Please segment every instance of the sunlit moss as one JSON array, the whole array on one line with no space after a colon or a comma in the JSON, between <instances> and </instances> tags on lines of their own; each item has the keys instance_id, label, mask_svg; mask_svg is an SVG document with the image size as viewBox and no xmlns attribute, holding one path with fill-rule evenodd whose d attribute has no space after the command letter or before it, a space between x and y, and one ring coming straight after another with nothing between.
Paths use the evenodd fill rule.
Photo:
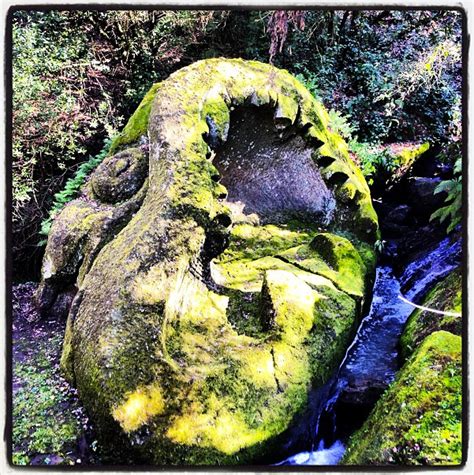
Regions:
<instances>
[{"instance_id":1,"label":"sunlit moss","mask_svg":"<svg viewBox=\"0 0 474 475\"><path fill-rule=\"evenodd\" d=\"M399 176L403 175L416 161L422 155L429 150L430 146L431 145L427 142L417 145L403 148L399 153L395 155L395 159L399 164L398 171L397 169L396 175Z\"/></svg>"},{"instance_id":2,"label":"sunlit moss","mask_svg":"<svg viewBox=\"0 0 474 475\"><path fill-rule=\"evenodd\" d=\"M109 151L109 155L113 154L121 147L134 143L143 135L147 135L148 120L152 102L159 88L161 83L157 83L152 86L143 99L134 113L130 118L123 130L112 142Z\"/></svg>"},{"instance_id":3,"label":"sunlit moss","mask_svg":"<svg viewBox=\"0 0 474 475\"><path fill-rule=\"evenodd\" d=\"M263 292L268 293L269 305L273 320L270 324L276 326L281 334L281 339L294 346L302 342L307 336L313 325L314 317L314 306L319 294L306 283L290 272L282 270L268 270L265 274L264 287Z\"/></svg>"},{"instance_id":4,"label":"sunlit moss","mask_svg":"<svg viewBox=\"0 0 474 475\"><path fill-rule=\"evenodd\" d=\"M281 224L280 225L272 224L262 225L240 224L233 226L230 237L231 237L230 244L223 254L219 257L218 262L223 263L237 259L254 259L267 256L274 255L280 250L284 250L299 244L310 241L316 231L304 223L298 223L294 222L285 225Z\"/></svg>"},{"instance_id":5,"label":"sunlit moss","mask_svg":"<svg viewBox=\"0 0 474 475\"><path fill-rule=\"evenodd\" d=\"M242 367L241 371L244 378L248 379L249 382L259 387L276 390L277 389L274 372L275 372L273 359L270 348L266 345L255 345L254 349L252 349L247 346L240 352L238 348L234 353L235 357Z\"/></svg>"},{"instance_id":6,"label":"sunlit moss","mask_svg":"<svg viewBox=\"0 0 474 475\"><path fill-rule=\"evenodd\" d=\"M361 298L366 294L365 281L367 269L358 252L351 242L343 237L328 233L318 233L311 243L286 250L279 255L289 262L314 273L322 275L333 281L337 287L351 295Z\"/></svg>"},{"instance_id":7,"label":"sunlit moss","mask_svg":"<svg viewBox=\"0 0 474 475\"><path fill-rule=\"evenodd\" d=\"M60 361L60 365L61 371L64 377L70 384L74 384L73 352L72 343L73 334L72 321L72 317L68 316L63 342L61 356Z\"/></svg>"},{"instance_id":8,"label":"sunlit moss","mask_svg":"<svg viewBox=\"0 0 474 475\"><path fill-rule=\"evenodd\" d=\"M270 434L264 430L253 430L248 428L244 421L239 415L233 414L224 408L215 419L214 414L205 414L197 415L192 413L183 415L177 418L167 432L167 436L176 443L190 445L198 445L206 447L213 447L224 454L229 455L233 454L246 447L261 441L268 437Z\"/></svg>"},{"instance_id":9,"label":"sunlit moss","mask_svg":"<svg viewBox=\"0 0 474 475\"><path fill-rule=\"evenodd\" d=\"M280 389L286 389L290 385L307 385L311 379L311 373L309 370L309 359L304 347L296 347L283 340L284 341L275 341L272 345L272 350L274 359L275 375L279 383Z\"/></svg>"},{"instance_id":10,"label":"sunlit moss","mask_svg":"<svg viewBox=\"0 0 474 475\"><path fill-rule=\"evenodd\" d=\"M137 429L148 421L153 417L162 413L165 407L165 402L163 397L161 388L155 385L150 387L140 388L130 394L126 395L126 401L121 405L113 409L113 416L115 420L119 422L124 431L129 432Z\"/></svg>"}]
</instances>

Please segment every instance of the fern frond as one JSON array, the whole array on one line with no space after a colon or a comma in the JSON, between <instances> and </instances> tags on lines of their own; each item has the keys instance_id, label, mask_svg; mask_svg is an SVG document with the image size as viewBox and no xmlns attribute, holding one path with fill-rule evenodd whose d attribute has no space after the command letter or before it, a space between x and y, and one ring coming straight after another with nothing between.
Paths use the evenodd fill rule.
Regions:
<instances>
[{"instance_id":1,"label":"fern frond","mask_svg":"<svg viewBox=\"0 0 474 475\"><path fill-rule=\"evenodd\" d=\"M76 171L75 175L67 181L63 189L54 195L54 201L48 213L48 216L42 222L39 234L43 236L48 236L54 218L62 209L66 204L76 197L80 189L84 183L87 177L104 159L108 154L112 140L108 139L104 142L104 146L100 152L94 157L89 157L88 161L81 164ZM38 244L38 246L46 244L46 240L42 239Z\"/></svg>"}]
</instances>

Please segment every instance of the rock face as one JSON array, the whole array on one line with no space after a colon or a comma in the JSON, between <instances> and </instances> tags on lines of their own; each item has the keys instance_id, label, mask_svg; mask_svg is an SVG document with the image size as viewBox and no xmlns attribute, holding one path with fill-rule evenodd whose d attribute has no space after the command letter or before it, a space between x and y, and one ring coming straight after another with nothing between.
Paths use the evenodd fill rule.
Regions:
<instances>
[{"instance_id":1,"label":"rock face","mask_svg":"<svg viewBox=\"0 0 474 475\"><path fill-rule=\"evenodd\" d=\"M69 314L62 361L63 369L76 386L103 439L133 447L139 460L156 464L224 464L253 462L268 453L306 403L310 386L324 383L342 357L356 325L376 265L373 244L378 236L378 226L365 179L348 157L346 143L327 128L327 113L302 85L285 71L257 62L214 59L198 62L177 72L152 88L112 147L113 152L92 175L81 196L65 208L53 224L43 264L43 282L37 298L45 309L52 304L63 287L76 281L78 290Z\"/></svg>"},{"instance_id":2,"label":"rock face","mask_svg":"<svg viewBox=\"0 0 474 475\"><path fill-rule=\"evenodd\" d=\"M410 202L412 202L416 212L421 214L423 213L428 214L441 207L446 197L446 193L435 194L434 192L436 188L440 183L441 179L437 177L411 177L408 182L408 191Z\"/></svg>"}]
</instances>

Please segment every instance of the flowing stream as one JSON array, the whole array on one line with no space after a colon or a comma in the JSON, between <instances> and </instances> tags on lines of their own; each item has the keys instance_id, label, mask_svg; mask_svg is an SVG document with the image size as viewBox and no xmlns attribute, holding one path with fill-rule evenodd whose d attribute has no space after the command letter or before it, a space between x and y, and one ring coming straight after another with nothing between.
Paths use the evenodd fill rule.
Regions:
<instances>
[{"instance_id":1,"label":"flowing stream","mask_svg":"<svg viewBox=\"0 0 474 475\"><path fill-rule=\"evenodd\" d=\"M371 306L367 315L363 318L356 335L345 356L335 376L321 392L324 396L324 400L315 406L315 427L312 434L313 440L308 441L308 451L298 453L287 458L277 465L336 465L343 456L345 449L344 444L352 433L361 426L379 396L393 380L399 367L398 352L398 342L406 321L415 308L399 299L401 294L409 301L418 303L434 284L446 276L461 263L461 242L446 238L435 247L420 255L407 265L402 275L398 279L390 266L379 266L376 273Z\"/></svg>"}]
</instances>

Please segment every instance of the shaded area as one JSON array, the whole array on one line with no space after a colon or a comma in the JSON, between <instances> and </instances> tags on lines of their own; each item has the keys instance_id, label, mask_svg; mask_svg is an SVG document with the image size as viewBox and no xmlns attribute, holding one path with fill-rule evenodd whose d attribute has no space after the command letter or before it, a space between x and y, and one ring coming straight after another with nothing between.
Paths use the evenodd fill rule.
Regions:
<instances>
[{"instance_id":1,"label":"shaded area","mask_svg":"<svg viewBox=\"0 0 474 475\"><path fill-rule=\"evenodd\" d=\"M297 132L297 128L293 126L278 130L273 122L274 110L268 107L239 107L231 113L229 138L218 150L213 163L222 175L221 183L228 189L227 201L248 215L254 213L258 215L260 223L273 223L292 218L304 219L315 224L326 225L330 222L336 204L333 194L328 188L322 178L318 166L311 157L314 151Z\"/></svg>"},{"instance_id":2,"label":"shaded area","mask_svg":"<svg viewBox=\"0 0 474 475\"><path fill-rule=\"evenodd\" d=\"M101 464L97 452L97 442L94 437L89 420L78 398L77 390L73 388L62 378L59 368L59 362L65 326L64 320L46 318L39 321L33 300L33 295L38 285L30 282L13 286L13 331L12 335L13 353L13 414L14 422L12 438L13 452L13 462L17 465L58 465Z\"/></svg>"}]
</instances>

